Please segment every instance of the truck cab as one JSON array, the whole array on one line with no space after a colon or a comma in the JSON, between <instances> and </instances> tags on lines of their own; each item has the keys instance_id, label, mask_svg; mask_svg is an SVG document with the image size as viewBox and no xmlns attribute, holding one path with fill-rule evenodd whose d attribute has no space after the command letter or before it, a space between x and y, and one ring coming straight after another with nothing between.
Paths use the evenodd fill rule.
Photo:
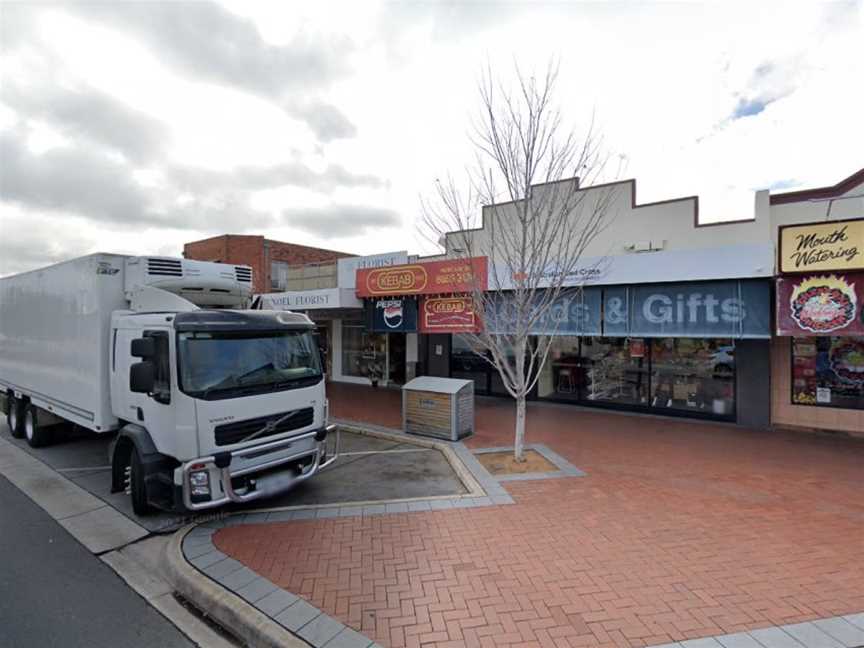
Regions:
<instances>
[{"instance_id":1,"label":"truck cab","mask_svg":"<svg viewBox=\"0 0 864 648\"><path fill-rule=\"evenodd\" d=\"M136 257L97 253L0 280L0 392L12 435L25 438L33 448L47 444L66 423L84 427L97 434L115 434L110 451L113 491L128 490L136 513L145 513L154 507L178 511L194 511L253 500L288 490L333 462L338 454L339 432L328 425L324 378L312 321L299 313L247 310L251 296L252 270L246 266L163 257ZM328 453L328 436L336 441Z\"/></svg>"},{"instance_id":2,"label":"truck cab","mask_svg":"<svg viewBox=\"0 0 864 648\"><path fill-rule=\"evenodd\" d=\"M323 373L312 322L304 315L278 311L195 310L176 313L116 313L112 318L111 405L117 418L128 422L121 431L112 456L115 489L127 488L139 510L153 505L169 509L201 510L234 502L244 502L281 492L317 473L336 458L327 456L327 411Z\"/></svg>"}]
</instances>

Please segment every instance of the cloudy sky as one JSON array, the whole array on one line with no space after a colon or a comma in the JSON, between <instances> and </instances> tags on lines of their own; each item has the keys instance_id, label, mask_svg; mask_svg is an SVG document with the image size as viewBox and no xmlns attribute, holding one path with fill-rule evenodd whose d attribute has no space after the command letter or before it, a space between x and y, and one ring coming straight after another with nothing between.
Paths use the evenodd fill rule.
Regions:
<instances>
[{"instance_id":1,"label":"cloudy sky","mask_svg":"<svg viewBox=\"0 0 864 648\"><path fill-rule=\"evenodd\" d=\"M705 220L750 218L755 188L792 189L832 184L864 166L864 10L861 3L785 2L434 3L206 2L63 4L0 4L0 276L96 250L148 254L179 254L184 242L222 233L260 233L274 238L361 254L403 249L432 253L416 229L420 196L432 194L435 178L462 170L474 157L466 135L477 106L476 80L485 64L506 78L516 60L524 69L542 69L551 56L560 60L559 102L578 131L594 112L609 155L625 165L624 177L637 177L640 202L699 194Z\"/></svg>"}]
</instances>

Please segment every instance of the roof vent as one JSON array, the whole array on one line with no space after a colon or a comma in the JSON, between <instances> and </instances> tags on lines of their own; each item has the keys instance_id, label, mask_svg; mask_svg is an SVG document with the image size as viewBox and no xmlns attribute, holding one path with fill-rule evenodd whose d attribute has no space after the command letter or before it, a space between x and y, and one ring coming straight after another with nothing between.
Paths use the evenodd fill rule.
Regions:
<instances>
[{"instance_id":1,"label":"roof vent","mask_svg":"<svg viewBox=\"0 0 864 648\"><path fill-rule=\"evenodd\" d=\"M183 277L182 263L180 259L160 258L147 258L147 271L148 275L167 276Z\"/></svg>"},{"instance_id":2,"label":"roof vent","mask_svg":"<svg viewBox=\"0 0 864 648\"><path fill-rule=\"evenodd\" d=\"M236 280L239 282L247 283L251 283L252 279L252 272L251 268L243 266L235 266Z\"/></svg>"}]
</instances>

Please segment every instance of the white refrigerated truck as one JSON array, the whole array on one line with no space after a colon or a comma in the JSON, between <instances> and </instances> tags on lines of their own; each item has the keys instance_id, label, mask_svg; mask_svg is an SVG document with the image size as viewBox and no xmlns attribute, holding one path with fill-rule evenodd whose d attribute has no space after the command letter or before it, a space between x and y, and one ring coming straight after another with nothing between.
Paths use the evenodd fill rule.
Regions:
<instances>
[{"instance_id":1,"label":"white refrigerated truck","mask_svg":"<svg viewBox=\"0 0 864 648\"><path fill-rule=\"evenodd\" d=\"M0 397L11 433L35 447L46 444L71 423L99 433L117 434L110 448L113 492L128 491L138 515L156 508L179 511L208 509L232 502L245 502L285 491L331 464L338 454L338 431L328 425L324 378L312 322L305 315L288 312L245 310L251 295L250 267L173 258L95 254L0 280Z\"/></svg>"}]
</instances>

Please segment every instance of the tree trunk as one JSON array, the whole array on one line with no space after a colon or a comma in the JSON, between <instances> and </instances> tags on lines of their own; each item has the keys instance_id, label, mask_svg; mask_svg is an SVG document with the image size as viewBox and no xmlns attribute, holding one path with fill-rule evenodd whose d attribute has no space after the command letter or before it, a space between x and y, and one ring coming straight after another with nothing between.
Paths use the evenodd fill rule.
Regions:
<instances>
[{"instance_id":1,"label":"tree trunk","mask_svg":"<svg viewBox=\"0 0 864 648\"><path fill-rule=\"evenodd\" d=\"M524 445L525 435L526 413L526 400L524 395L516 398L516 422L515 433L514 456L514 461L520 463L524 461Z\"/></svg>"}]
</instances>

